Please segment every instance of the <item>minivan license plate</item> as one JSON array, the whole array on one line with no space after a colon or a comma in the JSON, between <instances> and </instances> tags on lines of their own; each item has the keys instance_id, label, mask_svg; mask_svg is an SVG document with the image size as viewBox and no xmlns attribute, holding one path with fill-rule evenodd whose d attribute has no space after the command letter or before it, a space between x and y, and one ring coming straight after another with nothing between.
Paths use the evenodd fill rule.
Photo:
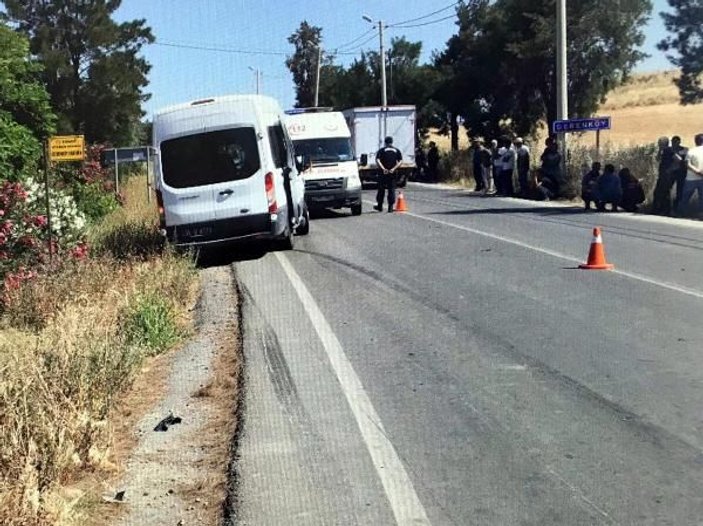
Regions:
<instances>
[{"instance_id":1,"label":"minivan license plate","mask_svg":"<svg viewBox=\"0 0 703 526\"><path fill-rule=\"evenodd\" d=\"M212 234L212 226L203 226L201 227L193 227L185 229L184 228L183 235L189 238L204 237L208 236Z\"/></svg>"}]
</instances>

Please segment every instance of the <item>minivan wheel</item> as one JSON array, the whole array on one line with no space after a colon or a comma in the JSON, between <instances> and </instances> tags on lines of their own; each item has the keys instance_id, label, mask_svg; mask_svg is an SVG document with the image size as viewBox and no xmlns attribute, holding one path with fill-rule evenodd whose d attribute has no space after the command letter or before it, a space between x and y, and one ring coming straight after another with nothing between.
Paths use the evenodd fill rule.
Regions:
<instances>
[{"instance_id":1,"label":"minivan wheel","mask_svg":"<svg viewBox=\"0 0 703 526\"><path fill-rule=\"evenodd\" d=\"M302 221L296 230L296 234L301 235L308 235L310 230L310 215L309 210L306 204L303 211Z\"/></svg>"},{"instance_id":2,"label":"minivan wheel","mask_svg":"<svg viewBox=\"0 0 703 526\"><path fill-rule=\"evenodd\" d=\"M290 224L286 228L284 236L277 241L276 245L279 250L293 250L295 243L293 229Z\"/></svg>"},{"instance_id":3,"label":"minivan wheel","mask_svg":"<svg viewBox=\"0 0 703 526\"><path fill-rule=\"evenodd\" d=\"M351 212L353 216L360 216L362 213L362 203L360 203L351 206Z\"/></svg>"}]
</instances>

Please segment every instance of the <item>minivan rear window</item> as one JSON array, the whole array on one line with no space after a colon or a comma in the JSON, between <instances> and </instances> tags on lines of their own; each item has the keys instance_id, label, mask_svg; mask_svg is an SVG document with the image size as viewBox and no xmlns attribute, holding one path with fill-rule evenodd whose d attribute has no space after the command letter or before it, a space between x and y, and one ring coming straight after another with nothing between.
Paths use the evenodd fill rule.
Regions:
<instances>
[{"instance_id":1,"label":"minivan rear window","mask_svg":"<svg viewBox=\"0 0 703 526\"><path fill-rule=\"evenodd\" d=\"M183 188L201 186L249 178L260 169L260 161L254 127L239 127L230 129L185 136L161 142L162 171L165 184L175 188Z\"/></svg>"}]
</instances>

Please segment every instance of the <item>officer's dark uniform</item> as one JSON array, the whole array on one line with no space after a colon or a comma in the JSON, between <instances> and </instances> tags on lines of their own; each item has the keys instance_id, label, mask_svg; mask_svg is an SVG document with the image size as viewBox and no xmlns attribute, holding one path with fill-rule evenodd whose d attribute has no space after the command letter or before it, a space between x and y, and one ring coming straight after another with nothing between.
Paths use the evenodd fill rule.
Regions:
<instances>
[{"instance_id":1,"label":"officer's dark uniform","mask_svg":"<svg viewBox=\"0 0 703 526\"><path fill-rule=\"evenodd\" d=\"M385 146L378 151L376 155L376 161L379 166L378 179L377 205L375 208L381 212L384 199L385 190L388 189L388 211L392 213L395 202L396 173L384 173L384 171L393 169L402 159L402 155L400 151L392 145L392 138L387 137L385 141Z\"/></svg>"}]
</instances>

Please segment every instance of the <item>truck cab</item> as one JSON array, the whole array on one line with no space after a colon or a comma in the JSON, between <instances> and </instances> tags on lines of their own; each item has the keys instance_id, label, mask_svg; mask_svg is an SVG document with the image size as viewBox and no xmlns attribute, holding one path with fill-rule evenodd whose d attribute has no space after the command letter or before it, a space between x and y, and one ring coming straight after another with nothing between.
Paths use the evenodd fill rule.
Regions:
<instances>
[{"instance_id":1,"label":"truck cab","mask_svg":"<svg viewBox=\"0 0 703 526\"><path fill-rule=\"evenodd\" d=\"M286 128L293 142L296 156L303 158L306 203L310 209L321 208L350 208L353 216L362 214L361 184L358 165L352 147L350 131L342 113L333 111L329 108L306 108L286 111Z\"/></svg>"}]
</instances>

